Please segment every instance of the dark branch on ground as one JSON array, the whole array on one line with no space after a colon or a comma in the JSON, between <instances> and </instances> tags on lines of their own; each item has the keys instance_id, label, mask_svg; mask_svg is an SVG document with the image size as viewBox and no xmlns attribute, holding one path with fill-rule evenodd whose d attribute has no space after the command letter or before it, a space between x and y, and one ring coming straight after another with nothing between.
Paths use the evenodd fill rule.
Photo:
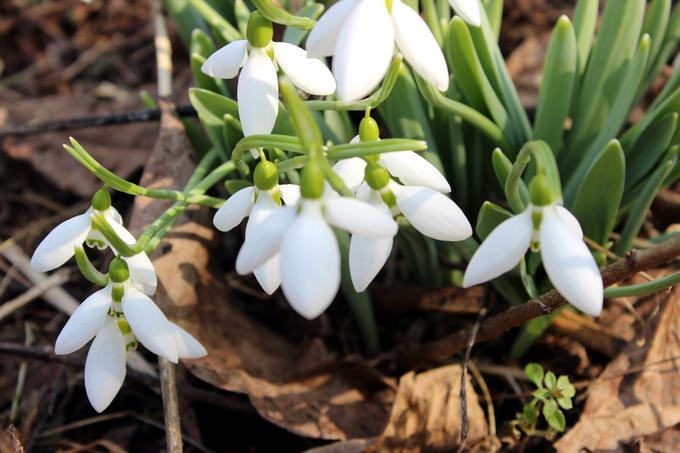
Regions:
<instances>
[{"instance_id":1,"label":"dark branch on ground","mask_svg":"<svg viewBox=\"0 0 680 453\"><path fill-rule=\"evenodd\" d=\"M488 341L498 337L510 329L523 325L532 319L549 314L568 303L557 291L553 290L522 305L512 307L494 316L489 317L482 323L476 336L476 342ZM605 287L610 286L634 275L639 272L660 266L680 256L680 235L677 235L649 249L633 251L625 257L602 269L601 272ZM429 363L434 363L444 361L460 351L466 348L475 326L455 332L448 336L432 342L398 352L396 359L401 369L413 369Z\"/></svg>"},{"instance_id":2,"label":"dark branch on ground","mask_svg":"<svg viewBox=\"0 0 680 453\"><path fill-rule=\"evenodd\" d=\"M103 115L62 119L38 123L0 129L0 139L10 136L18 137L42 133L56 132L74 129L80 129L124 124L142 122L159 121L161 116L161 109L144 110ZM180 117L195 117L197 114L196 110L190 105L176 106L176 114Z\"/></svg>"}]
</instances>

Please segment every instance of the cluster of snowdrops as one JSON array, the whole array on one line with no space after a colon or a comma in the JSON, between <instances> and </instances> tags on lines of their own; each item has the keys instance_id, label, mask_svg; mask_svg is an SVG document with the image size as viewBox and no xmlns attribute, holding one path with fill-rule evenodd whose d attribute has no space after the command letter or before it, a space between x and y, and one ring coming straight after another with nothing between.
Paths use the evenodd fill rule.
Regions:
<instances>
[{"instance_id":1,"label":"cluster of snowdrops","mask_svg":"<svg viewBox=\"0 0 680 453\"><path fill-rule=\"evenodd\" d=\"M448 195L452 188L437 168L414 151L404 150L347 158L334 162L331 171L348 189L340 194L328 181L326 149L300 137L302 142L309 144L308 157L300 173L300 184L279 184L280 170L261 148L249 150L256 162L251 185L237 191L220 206L214 217L214 226L223 232L235 228L247 218L245 238L235 264L239 275L254 274L263 290L270 294L280 287L289 303L301 316L311 319L323 313L335 298L341 282L341 256L333 227L350 232L349 265L351 280L357 292L365 291L389 259L401 219L424 235L440 241L462 241L472 236L472 227L463 212ZM206 59L201 71L214 78L229 79L239 75L237 96L240 125L244 136L271 134L278 114L280 89L287 104L300 98L285 91L276 72L282 72L298 90L317 96L335 95L342 103L364 99L381 83L387 72L396 47L417 74L443 92L449 85L449 70L439 45L419 14L399 0L339 0L320 19L307 38L306 50L288 43L273 41L273 24L257 11L250 14L245 40L233 41ZM41 271L53 270L73 257L104 287L87 298L75 311L59 335L55 349L56 354L70 354L93 340L85 364L85 387L92 406L100 412L111 403L124 381L127 352L141 344L148 350L171 361L203 357L207 352L193 336L167 319L152 300L158 282L146 249L135 254L119 253L137 241L123 226L121 217L113 207L105 187L94 195L90 210L59 225L39 244L32 258L33 267ZM598 315L602 307L603 287L598 267L584 241L578 220L561 205L561 195L539 171L529 183L529 204L525 211L500 223L480 246L469 263L463 280L466 287L489 281L515 268L529 249L540 252L544 268L556 289L573 305L587 314ZM115 255L106 274L91 269L83 246L108 249ZM479 3L472 0L450 0L454 9L472 28L480 24ZM367 112L352 143L380 141L378 125ZM325 64L323 57L332 57L332 72Z\"/></svg>"}]
</instances>

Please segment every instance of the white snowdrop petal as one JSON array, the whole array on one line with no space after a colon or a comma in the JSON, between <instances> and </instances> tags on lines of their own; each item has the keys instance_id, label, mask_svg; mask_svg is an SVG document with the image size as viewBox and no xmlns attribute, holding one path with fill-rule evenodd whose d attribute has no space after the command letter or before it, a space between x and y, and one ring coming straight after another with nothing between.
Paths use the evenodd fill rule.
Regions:
<instances>
[{"instance_id":1,"label":"white snowdrop petal","mask_svg":"<svg viewBox=\"0 0 680 453\"><path fill-rule=\"evenodd\" d=\"M470 25L477 27L481 25L481 15L480 6L478 0L449 0L450 5L451 5L456 13L466 22Z\"/></svg>"},{"instance_id":2,"label":"white snowdrop petal","mask_svg":"<svg viewBox=\"0 0 680 453\"><path fill-rule=\"evenodd\" d=\"M291 225L283 239L281 247L282 287L284 293L291 306L301 315L308 319L313 319L323 313L333 300L339 288L340 282L340 255L336 238L332 230L324 220L316 205L300 214Z\"/></svg>"},{"instance_id":3,"label":"white snowdrop petal","mask_svg":"<svg viewBox=\"0 0 680 453\"><path fill-rule=\"evenodd\" d=\"M398 177L404 185L429 187L443 193L447 193L452 190L446 179L436 167L420 155L412 151L404 151L402 152L384 153L380 156L379 163L385 167L393 176Z\"/></svg>"},{"instance_id":4,"label":"white snowdrop petal","mask_svg":"<svg viewBox=\"0 0 680 453\"><path fill-rule=\"evenodd\" d=\"M245 241L239 252L236 261L236 270L241 275L246 275L262 265L272 257L278 253L282 239L286 230L294 220L296 215L296 208L293 206L287 206L280 209L268 217L266 221L254 228Z\"/></svg>"},{"instance_id":5,"label":"white snowdrop petal","mask_svg":"<svg viewBox=\"0 0 680 453\"><path fill-rule=\"evenodd\" d=\"M247 40L238 40L230 43L214 52L204 63L201 68L202 72L212 77L227 79L235 77L246 59L247 49Z\"/></svg>"},{"instance_id":6,"label":"white snowdrop petal","mask_svg":"<svg viewBox=\"0 0 680 453\"><path fill-rule=\"evenodd\" d=\"M357 292L363 292L378 274L386 262L390 255L393 244L393 238L382 238L376 239L368 238L358 235L352 235L350 244L349 257L350 276L354 287Z\"/></svg>"},{"instance_id":7,"label":"white snowdrop petal","mask_svg":"<svg viewBox=\"0 0 680 453\"><path fill-rule=\"evenodd\" d=\"M125 340L113 319L109 319L102 327L92 343L86 359L84 377L86 392L91 405L98 412L104 411L110 404L120 390L126 375L126 349Z\"/></svg>"},{"instance_id":8,"label":"white snowdrop petal","mask_svg":"<svg viewBox=\"0 0 680 453\"><path fill-rule=\"evenodd\" d=\"M548 208L543 210L543 217L540 229L540 241L541 255L544 267L551 281L559 293L571 304L585 313L597 317L601 312L603 300L603 284L600 272L594 259L587 246L578 235L574 234L572 228L552 209Z\"/></svg>"},{"instance_id":9,"label":"white snowdrop petal","mask_svg":"<svg viewBox=\"0 0 680 453\"><path fill-rule=\"evenodd\" d=\"M248 221L246 225L245 237L247 239L253 229L262 223L280 207L273 199L270 191L262 190L263 191L258 191L256 200L252 207Z\"/></svg>"},{"instance_id":10,"label":"white snowdrop petal","mask_svg":"<svg viewBox=\"0 0 680 453\"><path fill-rule=\"evenodd\" d=\"M207 351L199 341L188 332L175 323L168 321L171 329L174 333L175 343L179 359L195 359L204 357L207 355Z\"/></svg>"},{"instance_id":11,"label":"white snowdrop petal","mask_svg":"<svg viewBox=\"0 0 680 453\"><path fill-rule=\"evenodd\" d=\"M31 259L31 265L34 270L41 272L46 272L54 269L60 266L70 259L74 254L74 247L83 244L90 230L91 224L90 212L85 213L69 219L56 226L41 242L36 249Z\"/></svg>"},{"instance_id":12,"label":"white snowdrop petal","mask_svg":"<svg viewBox=\"0 0 680 453\"><path fill-rule=\"evenodd\" d=\"M392 237L397 234L398 226L389 213L367 203L356 199L345 197L339 197L325 200L326 214L327 221L335 226L348 231L353 234L358 234L370 238L379 238Z\"/></svg>"},{"instance_id":13,"label":"white snowdrop petal","mask_svg":"<svg viewBox=\"0 0 680 453\"><path fill-rule=\"evenodd\" d=\"M364 180L365 173L366 161L357 157L350 158L341 160L334 164L333 171L343 180L345 184L350 190L355 191Z\"/></svg>"},{"instance_id":14,"label":"white snowdrop petal","mask_svg":"<svg viewBox=\"0 0 680 453\"><path fill-rule=\"evenodd\" d=\"M393 0L392 13L392 20L394 24L394 35L398 48L416 72L426 80L433 84L441 91L447 91L449 83L449 75L446 61L441 49L429 28L420 15L400 0Z\"/></svg>"},{"instance_id":15,"label":"white snowdrop petal","mask_svg":"<svg viewBox=\"0 0 680 453\"><path fill-rule=\"evenodd\" d=\"M252 48L238 80L237 96L240 120L244 136L272 133L278 111L278 81L274 65L264 49L258 48Z\"/></svg>"},{"instance_id":16,"label":"white snowdrop petal","mask_svg":"<svg viewBox=\"0 0 680 453\"><path fill-rule=\"evenodd\" d=\"M361 0L340 0L329 8L320 18L307 37L306 46L307 52L309 57L319 58L333 55L336 45L338 35L347 17Z\"/></svg>"},{"instance_id":17,"label":"white snowdrop petal","mask_svg":"<svg viewBox=\"0 0 680 453\"><path fill-rule=\"evenodd\" d=\"M560 205L555 205L554 207L556 212L558 216L572 231L576 235L580 238L583 238L583 231L577 218L569 211L564 207Z\"/></svg>"},{"instance_id":18,"label":"white snowdrop petal","mask_svg":"<svg viewBox=\"0 0 680 453\"><path fill-rule=\"evenodd\" d=\"M155 303L140 291L131 286L126 286L122 301L123 312L135 336L148 350L177 364L178 355L174 339L174 333L168 320Z\"/></svg>"},{"instance_id":19,"label":"white snowdrop petal","mask_svg":"<svg viewBox=\"0 0 680 453\"><path fill-rule=\"evenodd\" d=\"M273 294L280 286L282 277L281 274L280 254L277 254L268 260L262 265L254 270L253 272L262 289L269 295Z\"/></svg>"},{"instance_id":20,"label":"white snowdrop petal","mask_svg":"<svg viewBox=\"0 0 680 453\"><path fill-rule=\"evenodd\" d=\"M249 213L253 203L254 191L254 187L250 186L240 190L235 193L230 197L226 201L217 211L214 216L213 221L214 226L219 230L224 232L229 231L238 225Z\"/></svg>"},{"instance_id":21,"label":"white snowdrop petal","mask_svg":"<svg viewBox=\"0 0 680 453\"><path fill-rule=\"evenodd\" d=\"M468 238L472 235L472 227L462 211L450 198L432 189L425 187L397 186L395 183L392 188L396 198L398 207L414 228L425 235L441 241L461 241Z\"/></svg>"},{"instance_id":22,"label":"white snowdrop petal","mask_svg":"<svg viewBox=\"0 0 680 453\"><path fill-rule=\"evenodd\" d=\"M152 263L148 256L145 252L140 252L139 254L128 257L123 257L123 259L128 265L130 275L130 279L135 286L146 294L151 296L155 293L157 286L157 277Z\"/></svg>"},{"instance_id":23,"label":"white snowdrop petal","mask_svg":"<svg viewBox=\"0 0 680 453\"><path fill-rule=\"evenodd\" d=\"M492 280L514 268L527 251L530 245L533 228L530 209L523 212L504 221L497 226L481 244L470 261L465 272L463 286L468 287Z\"/></svg>"},{"instance_id":24,"label":"white snowdrop petal","mask_svg":"<svg viewBox=\"0 0 680 453\"><path fill-rule=\"evenodd\" d=\"M300 198L301 194L300 190L300 186L295 184L282 184L277 187L279 188L281 197L284 203L289 206L292 206L296 204Z\"/></svg>"},{"instance_id":25,"label":"white snowdrop petal","mask_svg":"<svg viewBox=\"0 0 680 453\"><path fill-rule=\"evenodd\" d=\"M331 94L335 91L336 85L335 80L329 68L320 60L316 58L308 58L306 51L295 45L283 42L273 42L275 58L280 67L289 78L294 85L303 91L315 95L327 95Z\"/></svg>"},{"instance_id":26,"label":"white snowdrop petal","mask_svg":"<svg viewBox=\"0 0 680 453\"><path fill-rule=\"evenodd\" d=\"M69 354L78 350L92 339L102 327L107 319L107 313L111 305L111 288L108 286L91 295L78 306L62 329L55 343L55 353L59 355Z\"/></svg>"},{"instance_id":27,"label":"white snowdrop petal","mask_svg":"<svg viewBox=\"0 0 680 453\"><path fill-rule=\"evenodd\" d=\"M366 97L383 79L387 71L394 52L394 32L392 22L386 8L384 0L362 0L348 16L338 36L332 65L337 85L337 97L344 102L351 102Z\"/></svg>"}]
</instances>

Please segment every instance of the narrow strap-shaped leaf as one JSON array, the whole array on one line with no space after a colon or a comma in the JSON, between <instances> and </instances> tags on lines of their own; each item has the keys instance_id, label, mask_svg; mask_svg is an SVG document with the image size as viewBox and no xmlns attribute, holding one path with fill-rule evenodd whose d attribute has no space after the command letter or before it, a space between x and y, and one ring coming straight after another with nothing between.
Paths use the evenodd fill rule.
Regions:
<instances>
[{"instance_id":1,"label":"narrow strap-shaped leaf","mask_svg":"<svg viewBox=\"0 0 680 453\"><path fill-rule=\"evenodd\" d=\"M557 156L563 146L564 123L569 113L577 68L577 44L573 28L568 18L564 15L559 20L554 30L546 56L534 128L534 139L545 140Z\"/></svg>"},{"instance_id":2,"label":"narrow strap-shaped leaf","mask_svg":"<svg viewBox=\"0 0 680 453\"><path fill-rule=\"evenodd\" d=\"M642 33L650 36L652 45L650 51L650 59L647 68L649 70L661 49L665 36L671 13L671 0L652 0L648 9L643 26Z\"/></svg>"},{"instance_id":3,"label":"narrow strap-shaped leaf","mask_svg":"<svg viewBox=\"0 0 680 453\"><path fill-rule=\"evenodd\" d=\"M678 157L678 148L674 147L668 154L664 161L650 177L646 181L638 195L626 220L621 236L615 246L614 252L619 255L623 255L631 249L635 238L638 234L643 224L648 211L656 195L666 179L677 163Z\"/></svg>"},{"instance_id":4,"label":"narrow strap-shaped leaf","mask_svg":"<svg viewBox=\"0 0 680 453\"><path fill-rule=\"evenodd\" d=\"M497 41L499 40L502 22L503 10L503 0L484 0L483 3L489 22L491 29L492 29Z\"/></svg>"},{"instance_id":5,"label":"narrow strap-shaped leaf","mask_svg":"<svg viewBox=\"0 0 680 453\"><path fill-rule=\"evenodd\" d=\"M640 101L648 89L653 80L658 76L658 72L661 68L657 59L662 51L666 53L665 48L665 44L667 37L667 30L671 16L671 0L652 0L647 13L643 27L643 33L649 34L652 40L652 46L650 52L650 59L647 65L646 70L645 82L640 87L637 92L636 99ZM663 65L667 61L668 55L663 59Z\"/></svg>"},{"instance_id":6,"label":"narrow strap-shaped leaf","mask_svg":"<svg viewBox=\"0 0 680 453\"><path fill-rule=\"evenodd\" d=\"M505 61L497 42L494 32L484 9L481 9L482 22L481 27L470 27L470 33L484 71L493 87L505 106L521 144L531 139L532 133L531 126L525 110L520 101L518 93L505 65Z\"/></svg>"},{"instance_id":7,"label":"narrow strap-shaped leaf","mask_svg":"<svg viewBox=\"0 0 680 453\"><path fill-rule=\"evenodd\" d=\"M628 191L649 172L668 150L677 128L678 122L678 113L673 112L665 116L648 128L634 147L627 152L627 164L625 186L625 190Z\"/></svg>"},{"instance_id":8,"label":"narrow strap-shaped leaf","mask_svg":"<svg viewBox=\"0 0 680 453\"><path fill-rule=\"evenodd\" d=\"M307 17L313 20L318 19L324 10L324 5L314 2L305 5L296 12L296 16L303 17ZM287 27L283 36L283 41L291 44L298 45L301 43L308 33L308 30L294 27Z\"/></svg>"},{"instance_id":9,"label":"narrow strap-shaped leaf","mask_svg":"<svg viewBox=\"0 0 680 453\"><path fill-rule=\"evenodd\" d=\"M644 16L645 0L618 0L614 2L607 2L596 42L585 73L579 96L579 101L574 118L574 126L568 142L568 168L573 169L586 150L586 146L597 134L604 124L616 99L620 93L621 87L626 74L626 65L638 44Z\"/></svg>"},{"instance_id":10,"label":"narrow strap-shaped leaf","mask_svg":"<svg viewBox=\"0 0 680 453\"><path fill-rule=\"evenodd\" d=\"M472 107L482 112L488 112L494 121L513 142L516 147L521 146L520 139L510 121L508 114L486 76L477 55L466 23L460 17L454 17L449 24L447 44L447 48L453 67L457 69L457 81L464 97L468 100Z\"/></svg>"},{"instance_id":11,"label":"narrow strap-shaped leaf","mask_svg":"<svg viewBox=\"0 0 680 453\"><path fill-rule=\"evenodd\" d=\"M215 147L218 148L223 158L228 157L231 151L231 147L226 142L223 131L224 121L224 115L230 115L235 118L238 118L238 106L236 102L231 99L211 91L200 88L191 88L189 91L189 99L192 105L197 111L202 124L205 129L208 136Z\"/></svg>"},{"instance_id":12,"label":"narrow strap-shaped leaf","mask_svg":"<svg viewBox=\"0 0 680 453\"><path fill-rule=\"evenodd\" d=\"M634 125L623 134L620 140L624 150L633 148L646 129L662 117L670 113L676 112L680 112L680 87L679 87L655 108L648 111L641 121Z\"/></svg>"},{"instance_id":13,"label":"narrow strap-shaped leaf","mask_svg":"<svg viewBox=\"0 0 680 453\"><path fill-rule=\"evenodd\" d=\"M618 141L612 140L601 153L588 172L581 185L573 203L569 206L570 210L578 219L586 236L603 245L607 242L609 236L615 225L623 193L626 164L623 149Z\"/></svg>"},{"instance_id":14,"label":"narrow strap-shaped leaf","mask_svg":"<svg viewBox=\"0 0 680 453\"><path fill-rule=\"evenodd\" d=\"M625 122L634 103L635 93L643 78L645 65L648 60L650 41L646 34L642 39L634 56L627 64L628 71L618 96L605 123L599 132L597 136L582 154L578 163L575 158L569 159L570 155L562 156L564 164L561 169L567 181L565 188L565 200L572 200L589 168L611 139L615 137ZM571 173L568 163L575 164L575 169Z\"/></svg>"},{"instance_id":15,"label":"narrow strap-shaped leaf","mask_svg":"<svg viewBox=\"0 0 680 453\"><path fill-rule=\"evenodd\" d=\"M673 53L677 51L677 46L680 39L680 4L673 9L667 28L666 34L661 47L646 77L645 86L649 86L652 80L657 77L662 68L669 60ZM648 110L654 110L672 94L680 85L680 71L674 70L670 78L662 90L656 97L650 106Z\"/></svg>"},{"instance_id":16,"label":"narrow strap-shaped leaf","mask_svg":"<svg viewBox=\"0 0 680 453\"><path fill-rule=\"evenodd\" d=\"M576 37L578 53L578 72L581 77L584 74L592 46L598 14L599 0L578 0L574 10L573 19L573 25Z\"/></svg>"},{"instance_id":17,"label":"narrow strap-shaped leaf","mask_svg":"<svg viewBox=\"0 0 680 453\"><path fill-rule=\"evenodd\" d=\"M188 0L164 0L164 5L166 10L170 15L176 25L182 39L185 44L189 44L192 40L192 34L195 30L199 29L204 31L208 31L208 26L201 16L192 8L190 8Z\"/></svg>"},{"instance_id":18,"label":"narrow strap-shaped leaf","mask_svg":"<svg viewBox=\"0 0 680 453\"><path fill-rule=\"evenodd\" d=\"M488 236L499 224L513 216L511 212L505 209L500 206L486 200L482 205L479 212L475 229L475 233L481 241L484 241Z\"/></svg>"}]
</instances>

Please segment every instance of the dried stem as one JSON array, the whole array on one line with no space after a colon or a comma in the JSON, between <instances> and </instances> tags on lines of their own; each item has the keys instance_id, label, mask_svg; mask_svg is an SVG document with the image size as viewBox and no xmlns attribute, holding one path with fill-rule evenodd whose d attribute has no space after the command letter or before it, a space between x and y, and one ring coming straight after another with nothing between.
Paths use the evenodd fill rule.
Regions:
<instances>
[{"instance_id":1,"label":"dried stem","mask_svg":"<svg viewBox=\"0 0 680 453\"><path fill-rule=\"evenodd\" d=\"M568 303L557 291L553 290L522 305L512 307L485 320L480 327L475 341L479 342L488 341L496 338L510 329L524 324L532 319L549 314ZM630 277L641 271L650 269L666 263L680 256L680 235L671 238L651 248L639 251L633 251L625 257L601 270L603 280L606 287ZM424 344L416 348L402 351L397 357L400 367L404 369L412 369L427 363L443 361L465 348L471 335L473 327L459 331L434 342Z\"/></svg>"}]
</instances>

